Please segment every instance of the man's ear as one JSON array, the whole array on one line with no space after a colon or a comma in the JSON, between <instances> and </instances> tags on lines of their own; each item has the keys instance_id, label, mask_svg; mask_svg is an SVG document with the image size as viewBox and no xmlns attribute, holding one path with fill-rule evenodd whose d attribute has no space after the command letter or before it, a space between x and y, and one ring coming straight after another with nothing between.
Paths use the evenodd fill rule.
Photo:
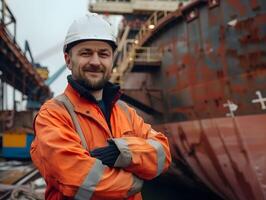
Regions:
<instances>
[{"instance_id":1,"label":"man's ear","mask_svg":"<svg viewBox=\"0 0 266 200\"><path fill-rule=\"evenodd\" d=\"M68 69L71 70L72 70L72 68L70 54L65 52L64 55L65 62L67 66Z\"/></svg>"}]
</instances>

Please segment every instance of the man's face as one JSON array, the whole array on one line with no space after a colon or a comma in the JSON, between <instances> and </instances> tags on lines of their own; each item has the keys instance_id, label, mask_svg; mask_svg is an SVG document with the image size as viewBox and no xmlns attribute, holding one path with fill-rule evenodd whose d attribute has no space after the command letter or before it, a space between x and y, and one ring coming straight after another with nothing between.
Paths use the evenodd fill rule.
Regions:
<instances>
[{"instance_id":1,"label":"man's face","mask_svg":"<svg viewBox=\"0 0 266 200\"><path fill-rule=\"evenodd\" d=\"M111 76L113 61L113 52L111 47L108 43L101 41L85 41L80 43L79 43L72 48L69 53L65 53L65 58L67 66L71 70L73 79L81 82L85 84L89 90L98 90L102 89Z\"/></svg>"}]
</instances>

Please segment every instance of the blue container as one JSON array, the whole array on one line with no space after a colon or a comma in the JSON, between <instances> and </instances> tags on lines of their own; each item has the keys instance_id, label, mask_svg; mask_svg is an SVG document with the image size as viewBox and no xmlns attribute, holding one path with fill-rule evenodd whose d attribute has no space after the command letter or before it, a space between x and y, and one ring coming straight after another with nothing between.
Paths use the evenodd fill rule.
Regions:
<instances>
[{"instance_id":1,"label":"blue container","mask_svg":"<svg viewBox=\"0 0 266 200\"><path fill-rule=\"evenodd\" d=\"M24 135L18 134L11 134L9 133L5 134L4 132L3 139L3 144L2 155L4 158L19 159L29 159L30 157L30 147L32 142L34 138L34 135L30 133L24 133ZM23 145L20 144L23 143ZM17 146L15 145L18 144Z\"/></svg>"}]
</instances>

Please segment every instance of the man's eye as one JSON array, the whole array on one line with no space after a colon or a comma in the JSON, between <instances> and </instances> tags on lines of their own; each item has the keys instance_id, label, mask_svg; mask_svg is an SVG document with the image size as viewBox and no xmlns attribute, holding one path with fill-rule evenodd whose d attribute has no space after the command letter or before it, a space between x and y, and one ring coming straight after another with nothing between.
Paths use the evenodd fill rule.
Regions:
<instances>
[{"instance_id":1,"label":"man's eye","mask_svg":"<svg viewBox=\"0 0 266 200\"><path fill-rule=\"evenodd\" d=\"M99 55L102 57L109 57L109 54L107 53L100 53Z\"/></svg>"},{"instance_id":2,"label":"man's eye","mask_svg":"<svg viewBox=\"0 0 266 200\"><path fill-rule=\"evenodd\" d=\"M89 56L90 55L89 52L81 52L81 55L84 56Z\"/></svg>"}]
</instances>

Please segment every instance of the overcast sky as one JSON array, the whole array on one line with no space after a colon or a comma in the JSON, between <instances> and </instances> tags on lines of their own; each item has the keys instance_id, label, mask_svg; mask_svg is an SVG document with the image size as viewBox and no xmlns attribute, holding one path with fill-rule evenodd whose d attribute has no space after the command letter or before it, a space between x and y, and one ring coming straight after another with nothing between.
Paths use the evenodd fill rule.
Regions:
<instances>
[{"instance_id":1,"label":"overcast sky","mask_svg":"<svg viewBox=\"0 0 266 200\"><path fill-rule=\"evenodd\" d=\"M74 19L88 12L88 8L89 0L5 0L11 10L17 21L17 41L21 48L24 49L24 40L29 40L31 51L35 60L44 66L48 66L51 75L64 64L62 49L64 39L68 28ZM56 95L63 91L66 85L66 77L69 72L67 69L51 86L52 90ZM118 24L118 17L110 19L113 24Z\"/></svg>"}]
</instances>

